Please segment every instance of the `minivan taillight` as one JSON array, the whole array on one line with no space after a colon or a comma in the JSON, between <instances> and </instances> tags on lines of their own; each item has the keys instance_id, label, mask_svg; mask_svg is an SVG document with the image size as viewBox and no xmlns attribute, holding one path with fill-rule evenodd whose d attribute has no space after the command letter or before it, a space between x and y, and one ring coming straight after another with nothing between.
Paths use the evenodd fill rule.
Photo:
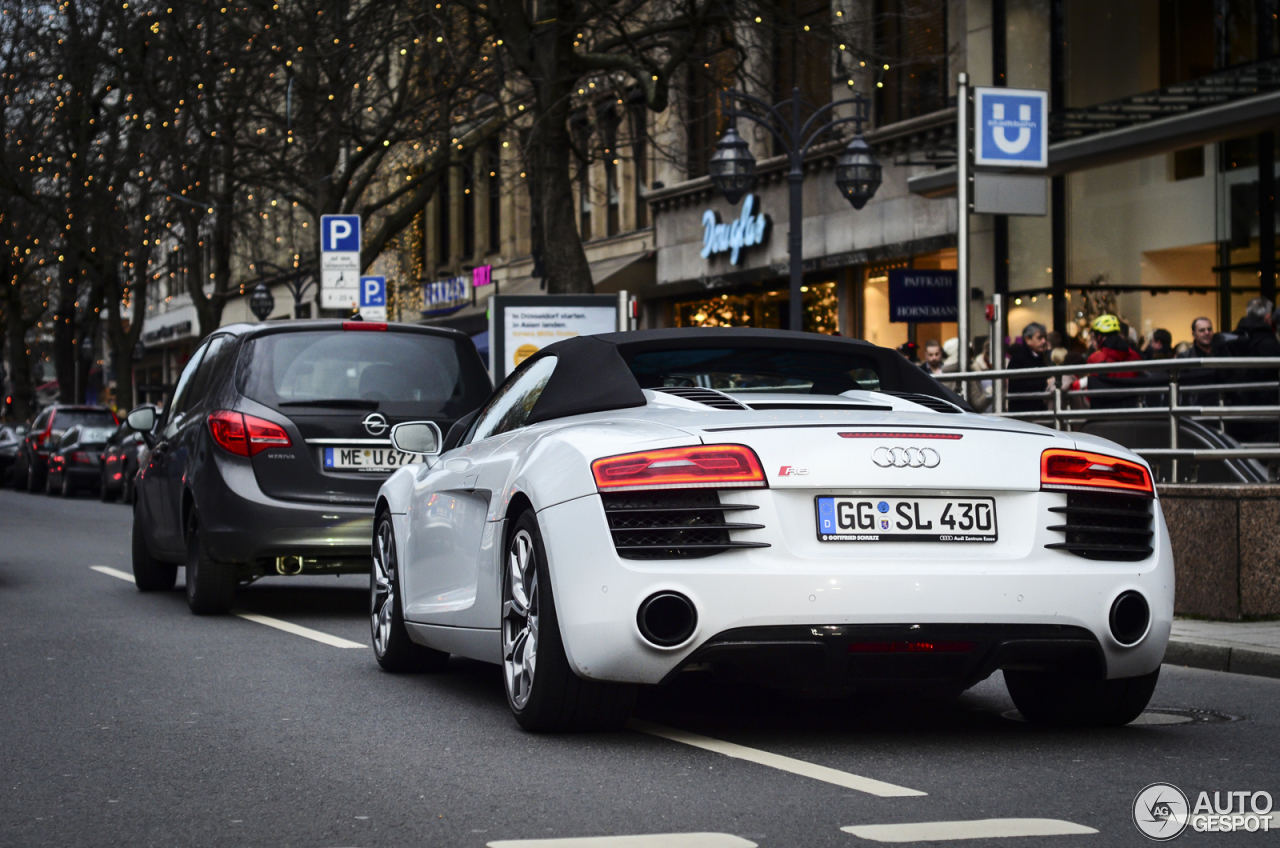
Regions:
<instances>
[{"instance_id":1,"label":"minivan taillight","mask_svg":"<svg viewBox=\"0 0 1280 848\"><path fill-rule=\"evenodd\" d=\"M275 423L249 415L227 410L220 410L208 415L208 424L213 439L221 448L235 455L248 457L270 448L291 447L291 441L286 431Z\"/></svg>"}]
</instances>

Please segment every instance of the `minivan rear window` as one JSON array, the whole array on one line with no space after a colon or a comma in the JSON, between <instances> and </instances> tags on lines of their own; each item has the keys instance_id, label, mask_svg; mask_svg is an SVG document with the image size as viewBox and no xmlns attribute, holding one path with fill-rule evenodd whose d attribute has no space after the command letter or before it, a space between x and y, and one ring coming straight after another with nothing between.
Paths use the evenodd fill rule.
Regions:
<instances>
[{"instance_id":1,"label":"minivan rear window","mask_svg":"<svg viewBox=\"0 0 1280 848\"><path fill-rule=\"evenodd\" d=\"M55 414L53 423L56 429L64 432L74 426L115 427L117 422L113 414L106 410L90 410L58 409Z\"/></svg>"},{"instance_id":2,"label":"minivan rear window","mask_svg":"<svg viewBox=\"0 0 1280 848\"><path fill-rule=\"evenodd\" d=\"M489 381L475 353L463 357L458 340L420 333L365 333L319 330L267 334L247 341L241 355L236 387L245 396L272 407L339 406L344 402L398 415L417 415L456 418L481 405L490 392Z\"/></svg>"}]
</instances>

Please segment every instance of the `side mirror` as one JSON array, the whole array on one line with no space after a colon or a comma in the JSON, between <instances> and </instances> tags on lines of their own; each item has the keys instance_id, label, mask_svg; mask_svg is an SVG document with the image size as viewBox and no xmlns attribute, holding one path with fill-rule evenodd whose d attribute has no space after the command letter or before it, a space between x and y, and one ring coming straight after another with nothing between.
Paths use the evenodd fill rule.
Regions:
<instances>
[{"instance_id":1,"label":"side mirror","mask_svg":"<svg viewBox=\"0 0 1280 848\"><path fill-rule=\"evenodd\" d=\"M126 422L131 429L141 433L150 433L155 426L157 419L156 411L153 406L146 405L133 409L126 417Z\"/></svg>"},{"instance_id":2,"label":"side mirror","mask_svg":"<svg viewBox=\"0 0 1280 848\"><path fill-rule=\"evenodd\" d=\"M397 450L407 453L431 456L439 454L442 442L441 430L436 423L428 421L407 422L396 425L391 430L390 437L393 445Z\"/></svg>"}]
</instances>

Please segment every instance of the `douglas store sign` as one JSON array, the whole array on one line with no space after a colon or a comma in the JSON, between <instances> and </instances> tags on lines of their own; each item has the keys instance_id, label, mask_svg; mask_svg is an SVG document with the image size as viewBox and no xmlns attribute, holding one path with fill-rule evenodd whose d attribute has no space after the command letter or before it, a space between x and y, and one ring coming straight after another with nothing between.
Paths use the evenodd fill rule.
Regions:
<instances>
[{"instance_id":1,"label":"douglas store sign","mask_svg":"<svg viewBox=\"0 0 1280 848\"><path fill-rule=\"evenodd\" d=\"M751 214L757 203L755 195L747 195L744 199L740 217L730 223L720 223L715 211L707 210L703 213L702 222L704 229L704 244L700 256L707 258L728 252L731 264L738 264L741 248L754 246L763 243L768 234L770 221L764 214Z\"/></svg>"}]
</instances>

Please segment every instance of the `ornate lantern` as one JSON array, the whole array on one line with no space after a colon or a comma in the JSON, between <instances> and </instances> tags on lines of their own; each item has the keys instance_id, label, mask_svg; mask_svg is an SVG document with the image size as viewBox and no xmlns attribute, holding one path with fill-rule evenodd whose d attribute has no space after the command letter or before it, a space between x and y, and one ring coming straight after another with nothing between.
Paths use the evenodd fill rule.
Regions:
<instances>
[{"instance_id":1,"label":"ornate lantern","mask_svg":"<svg viewBox=\"0 0 1280 848\"><path fill-rule=\"evenodd\" d=\"M882 181L882 168L869 145L865 141L861 135L857 135L848 144L838 160L836 168L836 185L855 209L862 209L874 195Z\"/></svg>"},{"instance_id":2,"label":"ornate lantern","mask_svg":"<svg viewBox=\"0 0 1280 848\"><path fill-rule=\"evenodd\" d=\"M750 191L755 185L756 177L755 171L756 161L749 149L747 142L736 132L736 128L731 125L726 131L716 146L716 151L709 161L709 174L712 184L728 202L736 205L743 195Z\"/></svg>"}]
</instances>

